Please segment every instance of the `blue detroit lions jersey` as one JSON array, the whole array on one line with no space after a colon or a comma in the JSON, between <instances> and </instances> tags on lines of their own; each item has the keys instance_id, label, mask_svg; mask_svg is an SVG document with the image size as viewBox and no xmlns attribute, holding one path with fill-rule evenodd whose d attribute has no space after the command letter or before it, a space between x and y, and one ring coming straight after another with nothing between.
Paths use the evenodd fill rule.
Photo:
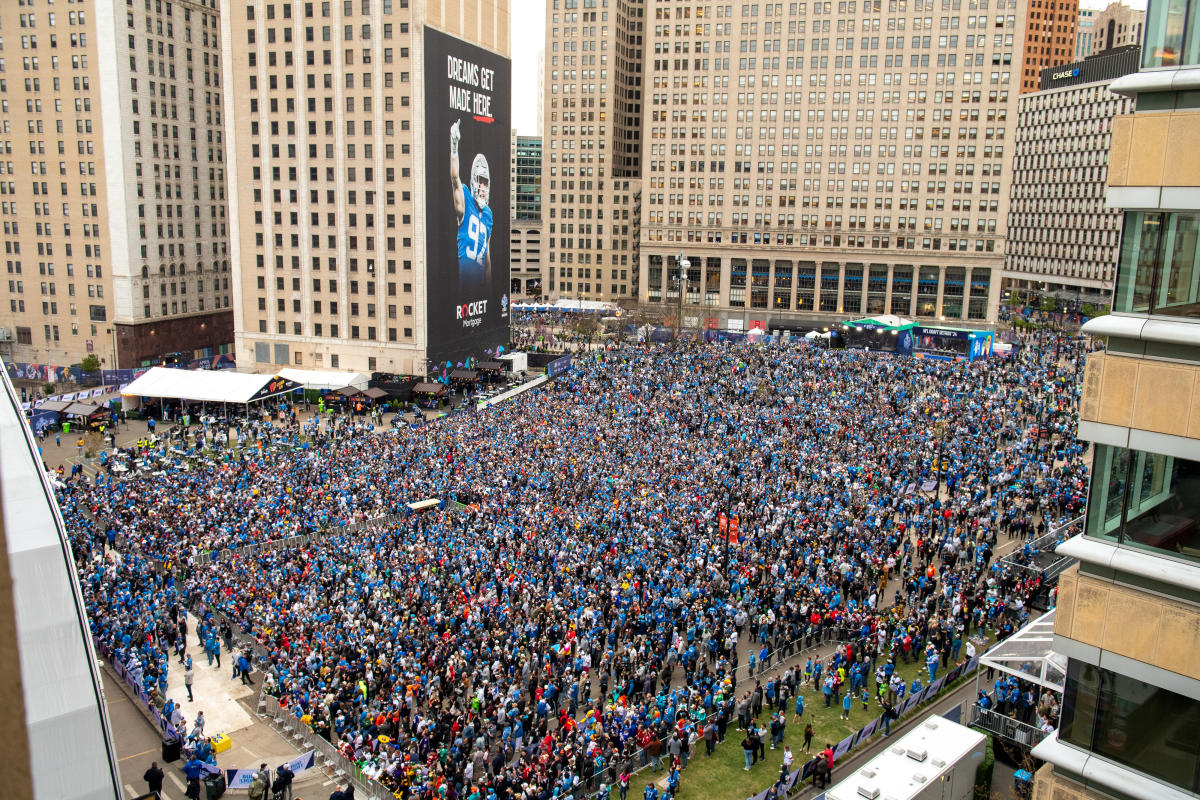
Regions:
<instances>
[{"instance_id":1,"label":"blue detroit lions jersey","mask_svg":"<svg viewBox=\"0 0 1200 800\"><path fill-rule=\"evenodd\" d=\"M488 250L493 219L492 211L489 206L480 211L468 186L463 185L464 214L458 228L457 241L460 275L464 274L482 276Z\"/></svg>"}]
</instances>

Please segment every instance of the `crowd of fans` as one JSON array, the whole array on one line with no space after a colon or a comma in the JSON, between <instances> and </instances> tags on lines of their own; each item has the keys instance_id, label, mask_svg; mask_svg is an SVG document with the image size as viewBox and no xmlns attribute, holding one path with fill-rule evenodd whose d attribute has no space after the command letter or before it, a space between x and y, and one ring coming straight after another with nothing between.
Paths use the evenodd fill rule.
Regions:
<instances>
[{"instance_id":1,"label":"crowd of fans","mask_svg":"<svg viewBox=\"0 0 1200 800\"><path fill-rule=\"evenodd\" d=\"M209 466L132 479L69 480L60 494L95 635L162 687L185 608L224 613L267 648L267 690L373 776L405 798L576 798L626 792L631 771L667 760L668 785L677 785L698 742L710 752L730 728L756 731L764 708L777 735L805 686L876 704L884 717L897 700L891 678L896 662L919 658L933 679L977 628L1005 634L1019 625L1040 579L1034 570L1002 570L993 557L998 540L1054 527L1078 513L1086 495L1084 451L1072 436L1083 344L1044 333L1008 358L966 364L792 345L645 346L591 355L554 383L479 414L450 416L428 426L380 431L362 423L288 447L246 448ZM796 641L831 630L841 644L827 665L789 663ZM297 547L209 560L208 551L328 530ZM336 526L404 512L407 502L433 497L448 501L447 508L341 534Z\"/></svg>"}]
</instances>

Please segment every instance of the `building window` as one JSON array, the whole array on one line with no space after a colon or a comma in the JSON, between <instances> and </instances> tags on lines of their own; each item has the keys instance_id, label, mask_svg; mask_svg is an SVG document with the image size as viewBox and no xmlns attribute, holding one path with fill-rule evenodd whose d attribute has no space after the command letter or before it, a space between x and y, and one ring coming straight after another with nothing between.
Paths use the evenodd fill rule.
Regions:
<instances>
[{"instance_id":1,"label":"building window","mask_svg":"<svg viewBox=\"0 0 1200 800\"><path fill-rule=\"evenodd\" d=\"M1200 790L1200 738L1194 734L1200 724L1200 701L1096 666L1072 659L1069 663L1059 735L1061 741L1091 751L1101 757L1190 792Z\"/></svg>"},{"instance_id":2,"label":"building window","mask_svg":"<svg viewBox=\"0 0 1200 800\"><path fill-rule=\"evenodd\" d=\"M1200 63L1200 8L1186 0L1151 0L1146 13L1145 38L1143 49L1143 66L1149 68L1175 66Z\"/></svg>"},{"instance_id":3,"label":"building window","mask_svg":"<svg viewBox=\"0 0 1200 800\"><path fill-rule=\"evenodd\" d=\"M1200 560L1200 462L1154 453L1098 444L1095 448L1092 482L1086 528L1087 535L1116 542L1127 546L1149 550L1191 560Z\"/></svg>"},{"instance_id":4,"label":"building window","mask_svg":"<svg viewBox=\"0 0 1200 800\"><path fill-rule=\"evenodd\" d=\"M1126 215L1118 266L1114 311L1200 318L1200 249L1197 245L1200 228L1200 214L1193 212L1170 213L1142 211L1128 211Z\"/></svg>"}]
</instances>

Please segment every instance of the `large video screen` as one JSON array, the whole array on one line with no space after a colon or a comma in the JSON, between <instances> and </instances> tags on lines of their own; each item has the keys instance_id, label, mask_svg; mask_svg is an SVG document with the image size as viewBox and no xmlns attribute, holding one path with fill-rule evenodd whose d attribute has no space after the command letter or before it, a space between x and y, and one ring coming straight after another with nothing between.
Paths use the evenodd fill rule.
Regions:
<instances>
[{"instance_id":1,"label":"large video screen","mask_svg":"<svg viewBox=\"0 0 1200 800\"><path fill-rule=\"evenodd\" d=\"M509 320L510 108L511 73L508 59L433 29L425 27L425 84L427 229L426 248L429 360L440 363L459 363L470 357L483 359L507 341Z\"/></svg>"}]
</instances>

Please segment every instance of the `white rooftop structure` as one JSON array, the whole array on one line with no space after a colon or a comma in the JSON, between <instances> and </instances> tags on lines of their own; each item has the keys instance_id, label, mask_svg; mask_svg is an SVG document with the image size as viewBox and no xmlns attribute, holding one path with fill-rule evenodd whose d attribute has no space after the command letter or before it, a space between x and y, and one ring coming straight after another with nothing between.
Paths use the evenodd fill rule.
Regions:
<instances>
[{"instance_id":1,"label":"white rooftop structure","mask_svg":"<svg viewBox=\"0 0 1200 800\"><path fill-rule=\"evenodd\" d=\"M108 800L124 796L79 585L61 515L6 371L0 366L0 545L6 550L9 575L0 575L0 587L6 595L10 583L12 596L0 602L0 613L13 615L0 624L0 630L15 628L16 664L8 660L10 641L0 641L0 694L23 699L23 741L5 741L6 758L28 758L29 784L8 784L0 795L75 800ZM20 708L8 707L8 714L22 713ZM20 767L10 774L21 775Z\"/></svg>"},{"instance_id":2,"label":"white rooftop structure","mask_svg":"<svg viewBox=\"0 0 1200 800\"><path fill-rule=\"evenodd\" d=\"M183 370L161 367L153 367L121 390L127 406L132 402L134 406L141 397L184 400L199 402L243 404L291 391L298 388L299 383L278 376L240 373L229 371Z\"/></svg>"},{"instance_id":3,"label":"white rooftop structure","mask_svg":"<svg viewBox=\"0 0 1200 800\"><path fill-rule=\"evenodd\" d=\"M1067 657L1052 651L1055 610L1051 609L1040 617L1028 623L1008 638L996 644L981 657L981 666L991 667L1046 688L1052 689L1061 693L1064 689Z\"/></svg>"},{"instance_id":4,"label":"white rooftop structure","mask_svg":"<svg viewBox=\"0 0 1200 800\"><path fill-rule=\"evenodd\" d=\"M983 758L986 735L936 715L932 715L910 732L892 742L888 747L828 791L825 800L914 800L929 791L928 797L940 800L963 800L971 796L977 767Z\"/></svg>"}]
</instances>

